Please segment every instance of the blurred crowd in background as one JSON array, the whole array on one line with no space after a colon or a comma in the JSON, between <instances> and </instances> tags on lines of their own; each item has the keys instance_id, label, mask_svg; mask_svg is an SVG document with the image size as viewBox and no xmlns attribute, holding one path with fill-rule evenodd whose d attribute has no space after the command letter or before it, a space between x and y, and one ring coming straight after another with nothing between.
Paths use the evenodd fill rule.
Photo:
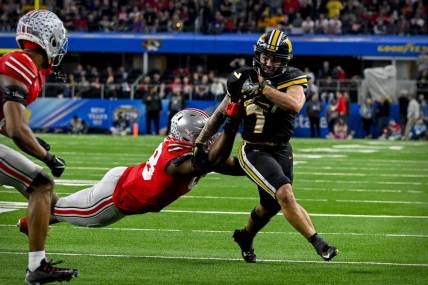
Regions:
<instances>
[{"instance_id":1,"label":"blurred crowd in background","mask_svg":"<svg viewBox=\"0 0 428 285\"><path fill-rule=\"evenodd\" d=\"M115 69L110 66L104 69L89 65L78 64L73 72L64 75L61 79L65 81L60 83L57 87L47 89L44 94L49 97L59 96L65 98L71 97L76 98L100 98L100 94L103 93L103 98L110 99L130 98L131 85L136 82L134 99L144 99L146 96L156 94L162 99L169 99L175 96L183 97L184 100L221 100L226 92L225 86L226 79L217 75L214 71L208 71L201 65L195 66L194 69L186 68L179 68L172 70L167 70L161 74L159 71L153 71L144 75L138 69L128 71L123 65Z\"/></svg>"},{"instance_id":2,"label":"blurred crowd in background","mask_svg":"<svg viewBox=\"0 0 428 285\"><path fill-rule=\"evenodd\" d=\"M161 99L169 99L168 113L170 118L179 111L185 108L187 100L210 100L221 101L226 92L226 78L217 74L213 71L207 71L203 66L199 65L192 70L185 68L179 68L162 73L154 72L142 76L140 83L136 86L135 99L140 100L146 105L148 134L159 134L159 120L162 109ZM351 110L351 94L357 90L352 86L352 81L361 79L355 75L350 81L345 72L340 66L330 67L329 62L325 61L321 69L313 73L308 67L304 70L310 80L306 90L307 103L304 111L308 117L312 137L321 137L321 121L324 116L328 127L327 138L338 139L351 139L354 135L348 124L348 120ZM400 121L391 120L391 110L392 98L387 96L374 100L370 96L362 102L359 111L364 131L364 137L394 140L403 139L425 139L427 134L428 113L426 115L426 94L419 92L414 96L410 96L404 89L398 99L400 114ZM62 97L70 97L71 89L75 87L75 98L99 98L101 85L105 90L105 99L129 98L130 86L137 74L130 76L124 67L119 67L116 71L109 67L102 71L92 66L86 66L78 65L75 71L68 75L68 82L62 91L55 90ZM113 134L130 134L131 120L121 116L115 124L122 130L112 129ZM418 70L425 78L421 84L428 84L428 67ZM338 88L327 85L329 81L333 82L342 81L347 83ZM325 82L319 85L315 82ZM152 122L154 127L152 132Z\"/></svg>"},{"instance_id":3,"label":"blurred crowd in background","mask_svg":"<svg viewBox=\"0 0 428 285\"><path fill-rule=\"evenodd\" d=\"M50 9L59 15L64 21L66 27L69 31L110 32L118 31L123 32L198 32L210 34L221 33L235 33L262 32L268 29L279 27L291 34L368 34L409 35L428 34L427 14L428 0L351 0L347 1L331 0L275 0L271 1L255 0L136 0L122 1L97 0L91 1L63 0L49 1L41 1L43 8ZM33 1L20 1L6 0L0 2L0 30L11 31L16 28L16 23L20 15L33 8Z\"/></svg>"},{"instance_id":4,"label":"blurred crowd in background","mask_svg":"<svg viewBox=\"0 0 428 285\"><path fill-rule=\"evenodd\" d=\"M347 1L329 0L275 0L271 1L251 0L176 0L141 0L119 1L100 0L90 1L62 0L51 1L41 1L41 8L50 9L60 16L69 31L97 32L198 32L206 34L229 33L259 33L277 27L292 35L309 34L333 34L420 35L428 34L428 0L351 0ZM170 99L168 110L170 117L185 107L187 100L221 100L225 94L227 72L209 70L206 65L188 64L161 71L152 69L147 75L123 65L118 66L100 65L94 66L83 63L75 65L64 75L61 83L47 88L44 95L68 98L104 98L112 100L131 97L143 101L147 108L148 133L159 134L159 114L162 110L161 99ZM348 128L348 118L350 110L350 102L357 102L357 94L362 74L354 74L342 67L326 60L318 70L314 65L303 69L309 78L306 109L309 120L312 137L319 137L323 109L329 132L327 137L337 139L353 138L354 133ZM399 98L400 118L398 122L390 119L390 105L393 101L387 96L375 100L369 97L361 103L360 114L366 138L399 139L424 138L426 134L427 117L425 113L428 87L428 56L422 53L417 62L417 88L415 96L403 93ZM0 31L14 31L19 17L33 7L33 1L13 1L7 0L0 3ZM111 131L115 134L128 134L131 123L127 116L118 116ZM88 127L77 117L69 128L76 133L85 133ZM228 72L244 64L252 63L239 57ZM152 121L154 126L154 133L150 128Z\"/></svg>"}]
</instances>

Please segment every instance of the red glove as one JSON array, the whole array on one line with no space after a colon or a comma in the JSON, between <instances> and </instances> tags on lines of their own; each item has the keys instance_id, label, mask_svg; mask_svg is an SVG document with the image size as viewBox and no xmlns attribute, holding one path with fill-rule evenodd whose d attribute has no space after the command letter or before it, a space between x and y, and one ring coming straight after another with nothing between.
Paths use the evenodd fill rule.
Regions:
<instances>
[{"instance_id":1,"label":"red glove","mask_svg":"<svg viewBox=\"0 0 428 285\"><path fill-rule=\"evenodd\" d=\"M226 113L227 117L232 118L237 118L239 117L240 109L240 104L238 103L228 103L228 105L226 107Z\"/></svg>"}]
</instances>

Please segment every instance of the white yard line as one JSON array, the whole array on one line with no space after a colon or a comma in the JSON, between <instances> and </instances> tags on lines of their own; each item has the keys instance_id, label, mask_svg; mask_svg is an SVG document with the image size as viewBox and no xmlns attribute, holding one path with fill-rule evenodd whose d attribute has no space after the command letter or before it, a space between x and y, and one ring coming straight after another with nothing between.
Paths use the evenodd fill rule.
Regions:
<instances>
[{"instance_id":1,"label":"white yard line","mask_svg":"<svg viewBox=\"0 0 428 285\"><path fill-rule=\"evenodd\" d=\"M316 172L320 170L351 170L372 171L382 172L385 171L394 171L390 175L394 175L397 171L397 167L389 167L391 168L383 167L364 167L346 166L340 164L340 166L313 166L309 164L305 164L296 168L300 169L304 169L306 170L310 169L314 169L315 171ZM406 167L406 169L400 169L400 172L423 173L427 173L428 169L428 168L423 168L419 167L415 168ZM304 162L309 162L307 161L301 161ZM295 163L297 161L294 161L294 165Z\"/></svg>"},{"instance_id":2,"label":"white yard line","mask_svg":"<svg viewBox=\"0 0 428 285\"><path fill-rule=\"evenodd\" d=\"M428 202L414 201L393 201L371 200L344 200L322 199L299 199L299 198L296 200L301 201L326 202L350 203L371 203L394 204L415 204L420 205L420 204L424 205L428 204ZM217 199L238 200L256 200L260 199L257 197L242 197L212 196L204 196L184 195L186 196L182 196L182 198L194 199Z\"/></svg>"},{"instance_id":3,"label":"white yard line","mask_svg":"<svg viewBox=\"0 0 428 285\"><path fill-rule=\"evenodd\" d=\"M428 219L428 216L415 216L417 215L412 216L400 215L371 215L349 214L338 214L316 213L309 213L310 216L315 217L330 217L353 218L379 218L383 219L387 218L396 219ZM207 214L214 215L212 214L221 215L247 215L250 213L246 212L223 211L195 210L162 210L162 212L169 213L179 213L202 214ZM277 216L282 216L282 213L278 213Z\"/></svg>"},{"instance_id":4,"label":"white yard line","mask_svg":"<svg viewBox=\"0 0 428 285\"><path fill-rule=\"evenodd\" d=\"M67 183L71 184L75 183L78 184L90 184L92 185L98 182L100 180L91 180L73 179L55 179L55 183L59 184L62 183Z\"/></svg>"},{"instance_id":5,"label":"white yard line","mask_svg":"<svg viewBox=\"0 0 428 285\"><path fill-rule=\"evenodd\" d=\"M373 200L335 200L335 202L352 203L370 203L389 204L411 204L416 205L414 204L421 205L426 205L428 204L427 202L413 201L391 201Z\"/></svg>"},{"instance_id":6,"label":"white yard line","mask_svg":"<svg viewBox=\"0 0 428 285\"><path fill-rule=\"evenodd\" d=\"M346 165L354 166L360 164L372 166L379 166L384 165L389 167L394 164L400 165L401 164L417 164L426 168L428 165L428 161L420 160L378 159L373 158L369 159L352 158L352 163L346 155L334 154L325 153L327 154L308 154L312 151L305 151L306 153L298 152L293 155L298 160L303 161L301 160L323 159L323 164L334 163L340 163L340 165L346 167ZM73 156L67 161L70 161L69 165L83 165L94 164L94 162L105 162L104 165L112 165L118 164L129 165L129 164L142 162L146 160L146 158L139 158L139 156L135 154L111 153L100 153L96 154L90 153L66 153ZM111 159L117 156L124 157L131 157L132 161L127 163L116 161L112 162ZM90 162L83 160L89 156L92 158ZM364 153L370 153L374 151L361 151ZM341 152L344 150L332 150Z\"/></svg>"},{"instance_id":7,"label":"white yard line","mask_svg":"<svg viewBox=\"0 0 428 285\"><path fill-rule=\"evenodd\" d=\"M182 260L195 260L218 261L230 261L245 262L240 258L214 257L202 257L182 256L138 255L116 254L105 254L83 253L52 252L49 252L49 255L75 256L94 257L99 257L124 258L159 259ZM333 265L358 265L381 266L413 267L428 267L428 264L424 263L407 263L385 262L357 261L331 261L327 263ZM318 264L327 264L325 261L305 260L277 259L258 259L257 263L295 263ZM15 255L27 255L27 252L20 252L0 251L0 254Z\"/></svg>"},{"instance_id":8,"label":"white yard line","mask_svg":"<svg viewBox=\"0 0 428 285\"><path fill-rule=\"evenodd\" d=\"M146 232L183 232L206 233L210 233L229 234L232 232L229 230L207 230L191 229L187 230L177 229L141 228L111 227L94 228L73 226L73 229L80 230L88 230L115 231L122 231L139 232L137 231ZM428 238L428 235L418 234L394 233L362 233L344 232L340 233L334 232L319 232L319 234L326 235L360 236L376 237L389 238ZM265 231L261 231L257 234L291 235L301 236L299 232L295 232ZM6 224L0 224L0 227L7 227L16 228L16 225ZM55 228L55 226L52 227Z\"/></svg>"},{"instance_id":9,"label":"white yard line","mask_svg":"<svg viewBox=\"0 0 428 285\"><path fill-rule=\"evenodd\" d=\"M114 167L83 167L71 166L67 166L67 170L73 169L74 170L109 170Z\"/></svg>"},{"instance_id":10,"label":"white yard line","mask_svg":"<svg viewBox=\"0 0 428 285\"><path fill-rule=\"evenodd\" d=\"M298 182L303 183L314 183L318 182L325 183L333 183L354 184L379 184L384 185L382 184L389 185L428 185L428 182L413 182L393 181L376 181L356 180L342 180L330 179L332 180L326 179L312 179L304 180L302 179Z\"/></svg>"},{"instance_id":11,"label":"white yard line","mask_svg":"<svg viewBox=\"0 0 428 285\"><path fill-rule=\"evenodd\" d=\"M327 199L297 198L298 201L307 202L322 202L349 203L372 204L396 204L419 205L427 205L428 202L416 201L390 200L364 200L342 199ZM259 199L257 196L249 197L214 196L192 195L185 195L180 198L185 199L196 199L219 200L241 200L256 201ZM0 208L14 208L19 209L27 206L26 202L18 202L0 201ZM18 191L10 190L6 190L1 192L3 193L21 195ZM58 194L65 195L70 195L76 192L57 192ZM345 192L350 190L346 190Z\"/></svg>"},{"instance_id":12,"label":"white yard line","mask_svg":"<svg viewBox=\"0 0 428 285\"><path fill-rule=\"evenodd\" d=\"M340 158L336 158L331 160L331 162L340 162L341 166L343 162L346 166L346 164L355 165L360 163L360 164L372 166L372 163L377 164L384 164L388 166L395 165L393 164L397 165L397 169L401 164L423 164L427 166L428 166L428 161L422 160L410 160L402 159L404 160L396 159L378 159L372 158L368 159L358 158L346 159Z\"/></svg>"},{"instance_id":13,"label":"white yard line","mask_svg":"<svg viewBox=\"0 0 428 285\"><path fill-rule=\"evenodd\" d=\"M238 197L218 196L201 196L189 195L185 195L180 198L195 199L218 199L223 200L221 199L230 200L259 200L259 198L257 197ZM330 200L326 199L298 199L296 200L302 201L306 201L323 202L327 202Z\"/></svg>"},{"instance_id":14,"label":"white yard line","mask_svg":"<svg viewBox=\"0 0 428 285\"><path fill-rule=\"evenodd\" d=\"M397 185L428 185L428 182L417 182L411 181L407 182L401 181L376 181L354 180L348 180L326 179L314 179L304 180L302 179L298 181L301 183L333 183L356 184L374 184ZM57 185L68 186L91 186L100 181L98 180L72 179L56 179L55 182ZM205 179L209 179L218 180L222 178L219 175L210 173ZM319 175L334 176L336 174L331 172L331 175L328 173L324 173ZM307 174L312 175L312 174L316 175L316 173L304 172L297 173L300 174ZM350 176L345 173L336 173L338 175L345 176ZM362 174L355 174L358 176L367 176ZM385 175L389 178L391 176ZM9 188L4 186L2 187Z\"/></svg>"},{"instance_id":15,"label":"white yard line","mask_svg":"<svg viewBox=\"0 0 428 285\"><path fill-rule=\"evenodd\" d=\"M348 177L352 176L361 177L371 176L378 177L394 177L415 178L428 178L427 174L401 174L397 173L389 174L365 173L358 173L352 172L354 173L344 172L321 172L317 171L311 172L299 171L295 171L296 176L297 175L301 175L322 176L344 176Z\"/></svg>"},{"instance_id":16,"label":"white yard line","mask_svg":"<svg viewBox=\"0 0 428 285\"><path fill-rule=\"evenodd\" d=\"M300 191L312 191L335 192L358 192L381 193L404 193L419 194L425 191L411 190L402 190L380 189L371 189L349 188L345 189L341 188L327 188L305 187L295 187L297 193ZM0 194L12 194L23 195L15 190L0 190ZM91 186L94 184L58 184L56 185L67 186ZM76 192L72 192L54 191L58 194L65 195L70 195ZM240 186L230 185L229 188L237 188ZM13 187L5 186L1 186L7 189L13 189ZM231 197L231 199L239 199L236 197ZM248 198L242 198L244 200ZM186 195L182 197L187 197ZM252 197L248 199L253 199ZM324 198L320 200L325 200ZM221 199L221 197L218 198Z\"/></svg>"},{"instance_id":17,"label":"white yard line","mask_svg":"<svg viewBox=\"0 0 428 285\"><path fill-rule=\"evenodd\" d=\"M383 218L400 219L428 219L428 216L421 216L413 215L409 216L405 215L372 215L350 214L341 214L319 213L309 213L310 216L317 217L330 217L353 218L378 218L385 219ZM199 210L181 210L165 209L160 212L165 213L187 213L192 214L229 215L248 215L248 212L228 211L221 211ZM27 207L27 202L10 202L0 201L0 208L23 209ZM282 216L279 212L277 215Z\"/></svg>"},{"instance_id":18,"label":"white yard line","mask_svg":"<svg viewBox=\"0 0 428 285\"><path fill-rule=\"evenodd\" d=\"M407 190L401 190L381 189L371 189L351 188L344 189L342 188L326 188L306 187L295 187L296 191L296 192L301 191L313 191L342 192L368 192L373 193L371 192L386 193L411 193L416 194L423 193L423 191Z\"/></svg>"}]
</instances>

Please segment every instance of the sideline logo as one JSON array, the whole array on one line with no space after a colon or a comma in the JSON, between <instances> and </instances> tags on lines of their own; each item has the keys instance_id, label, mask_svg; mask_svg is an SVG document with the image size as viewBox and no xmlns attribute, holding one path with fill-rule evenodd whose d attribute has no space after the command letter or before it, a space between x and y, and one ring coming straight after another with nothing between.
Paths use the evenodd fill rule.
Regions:
<instances>
[{"instance_id":1,"label":"sideline logo","mask_svg":"<svg viewBox=\"0 0 428 285\"><path fill-rule=\"evenodd\" d=\"M148 39L143 42L142 45L147 51L158 51L160 47L161 46L160 41L152 39Z\"/></svg>"}]
</instances>

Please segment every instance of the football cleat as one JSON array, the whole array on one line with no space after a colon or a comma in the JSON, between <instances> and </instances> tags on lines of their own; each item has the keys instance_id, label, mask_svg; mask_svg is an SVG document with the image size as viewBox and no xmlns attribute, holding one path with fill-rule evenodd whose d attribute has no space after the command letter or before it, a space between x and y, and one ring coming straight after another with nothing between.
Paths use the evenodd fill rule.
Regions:
<instances>
[{"instance_id":1,"label":"football cleat","mask_svg":"<svg viewBox=\"0 0 428 285\"><path fill-rule=\"evenodd\" d=\"M27 217L24 217L19 219L16 225L18 227L19 231L23 233L28 236L28 221Z\"/></svg>"},{"instance_id":2,"label":"football cleat","mask_svg":"<svg viewBox=\"0 0 428 285\"><path fill-rule=\"evenodd\" d=\"M61 261L55 263L50 260L43 259L39 267L34 271L27 270L25 278L25 285L38 285L58 281L56 282L69 281L74 277L78 277L80 273L78 269L72 269L55 267L53 266L63 262Z\"/></svg>"},{"instance_id":3,"label":"football cleat","mask_svg":"<svg viewBox=\"0 0 428 285\"><path fill-rule=\"evenodd\" d=\"M331 261L339 252L336 247L328 245L325 245L321 250L317 250L317 253L326 261Z\"/></svg>"},{"instance_id":4,"label":"football cleat","mask_svg":"<svg viewBox=\"0 0 428 285\"><path fill-rule=\"evenodd\" d=\"M238 244L241 249L241 253L244 260L249 263L255 263L256 261L256 257L252 243L252 239L250 238L248 233L245 229L241 230L236 229L238 230L235 230L233 235L234 241Z\"/></svg>"}]
</instances>

